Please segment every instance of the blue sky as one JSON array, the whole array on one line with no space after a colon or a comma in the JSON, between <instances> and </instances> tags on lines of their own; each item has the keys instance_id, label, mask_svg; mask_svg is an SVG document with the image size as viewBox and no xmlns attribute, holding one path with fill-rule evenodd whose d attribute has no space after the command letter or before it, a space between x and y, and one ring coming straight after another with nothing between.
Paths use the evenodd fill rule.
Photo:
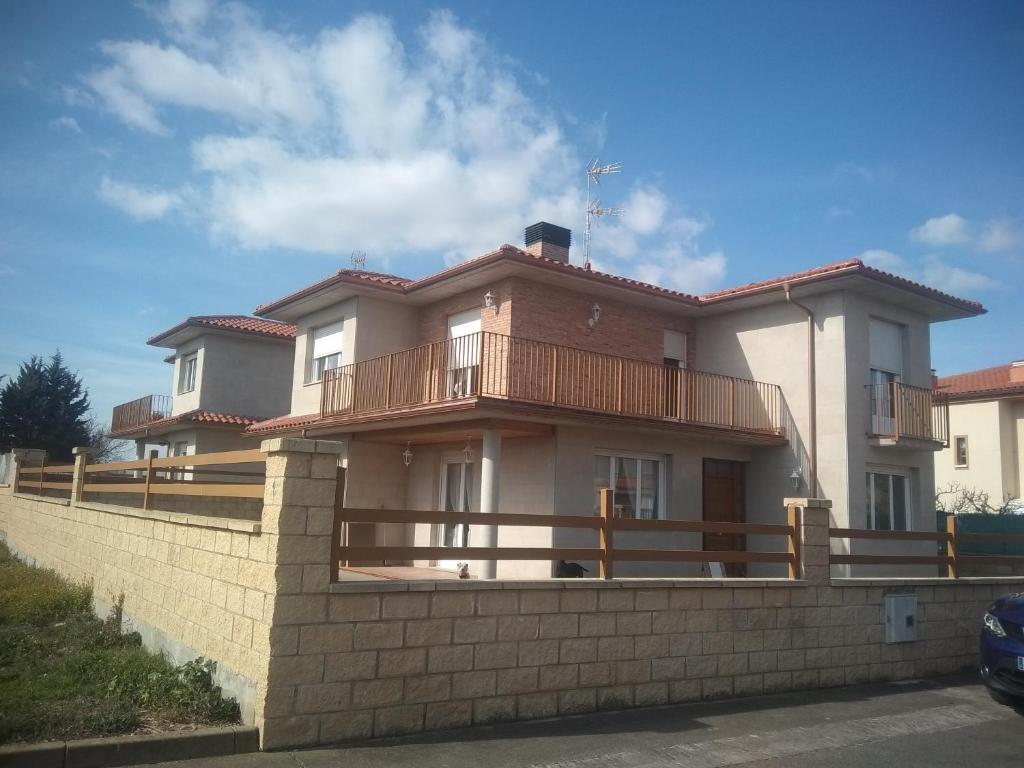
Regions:
<instances>
[{"instance_id":1,"label":"blue sky","mask_svg":"<svg viewBox=\"0 0 1024 768\"><path fill-rule=\"evenodd\" d=\"M933 362L942 374L1023 358L1019 296L1024 277L1024 2L611 3L519 2L93 3L7 0L0 14L0 373L13 373L22 359L59 348L85 379L100 419L117 403L169 388L169 370L144 339L192 314L241 313L349 264L352 251L366 251L368 268L417 277L505 242L520 243L522 226L544 218L582 232L583 167L593 155L625 164L601 189L603 203L626 209L595 232L594 261L602 268L698 293L854 256L985 304L991 312L982 318L934 326Z\"/></svg>"}]
</instances>

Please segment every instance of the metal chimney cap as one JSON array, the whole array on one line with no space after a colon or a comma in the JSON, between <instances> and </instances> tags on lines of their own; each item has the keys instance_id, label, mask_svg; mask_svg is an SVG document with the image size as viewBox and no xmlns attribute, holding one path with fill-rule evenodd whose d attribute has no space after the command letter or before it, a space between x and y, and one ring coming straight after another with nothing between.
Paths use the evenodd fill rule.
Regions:
<instances>
[{"instance_id":1,"label":"metal chimney cap","mask_svg":"<svg viewBox=\"0 0 1024 768\"><path fill-rule=\"evenodd\" d=\"M544 242L559 246L568 249L571 244L571 230L545 222L539 222L530 226L526 227L524 235L525 244L528 246L536 242Z\"/></svg>"}]
</instances>

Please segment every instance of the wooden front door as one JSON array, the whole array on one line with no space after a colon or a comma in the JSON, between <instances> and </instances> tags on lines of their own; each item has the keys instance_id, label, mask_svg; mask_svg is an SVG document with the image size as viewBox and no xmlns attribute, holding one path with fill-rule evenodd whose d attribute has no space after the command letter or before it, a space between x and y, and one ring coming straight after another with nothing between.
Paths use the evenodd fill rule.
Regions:
<instances>
[{"instance_id":1,"label":"wooden front door","mask_svg":"<svg viewBox=\"0 0 1024 768\"><path fill-rule=\"evenodd\" d=\"M703 517L704 521L725 522L746 522L745 500L744 464L740 462L714 459L705 459L703 463ZM746 537L741 534L728 534L706 533L702 535L704 551L746 551ZM725 563L725 575L732 577L745 577L747 570L745 563Z\"/></svg>"}]
</instances>

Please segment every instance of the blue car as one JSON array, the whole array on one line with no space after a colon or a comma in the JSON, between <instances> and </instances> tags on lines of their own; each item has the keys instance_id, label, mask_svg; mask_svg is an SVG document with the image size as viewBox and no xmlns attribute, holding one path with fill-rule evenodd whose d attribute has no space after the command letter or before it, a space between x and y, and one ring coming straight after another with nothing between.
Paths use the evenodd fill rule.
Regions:
<instances>
[{"instance_id":1,"label":"blue car","mask_svg":"<svg viewBox=\"0 0 1024 768\"><path fill-rule=\"evenodd\" d=\"M984 616L980 644L980 670L983 681L998 699L1024 700L1024 593L1004 595L995 601Z\"/></svg>"}]
</instances>

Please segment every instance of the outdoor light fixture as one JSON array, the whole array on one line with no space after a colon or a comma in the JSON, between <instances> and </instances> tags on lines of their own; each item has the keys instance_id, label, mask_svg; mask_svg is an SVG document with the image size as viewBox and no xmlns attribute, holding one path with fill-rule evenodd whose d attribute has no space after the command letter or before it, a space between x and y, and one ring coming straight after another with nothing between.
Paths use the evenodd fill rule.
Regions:
<instances>
[{"instance_id":1,"label":"outdoor light fixture","mask_svg":"<svg viewBox=\"0 0 1024 768\"><path fill-rule=\"evenodd\" d=\"M464 457L467 464L472 462L474 455L474 453L470 444L470 441L467 439L463 452Z\"/></svg>"},{"instance_id":2,"label":"outdoor light fixture","mask_svg":"<svg viewBox=\"0 0 1024 768\"><path fill-rule=\"evenodd\" d=\"M587 323L590 328L593 328L598 322L600 318L601 312L601 307L597 303L593 303L591 310L591 317L589 318Z\"/></svg>"},{"instance_id":3,"label":"outdoor light fixture","mask_svg":"<svg viewBox=\"0 0 1024 768\"><path fill-rule=\"evenodd\" d=\"M793 489L799 489L801 483L802 477L802 471L800 467L798 467L793 469L789 476Z\"/></svg>"},{"instance_id":4,"label":"outdoor light fixture","mask_svg":"<svg viewBox=\"0 0 1024 768\"><path fill-rule=\"evenodd\" d=\"M500 309L493 293L488 290L485 294L483 298L485 308L493 309L496 315Z\"/></svg>"},{"instance_id":5,"label":"outdoor light fixture","mask_svg":"<svg viewBox=\"0 0 1024 768\"><path fill-rule=\"evenodd\" d=\"M402 453L402 458L405 466L409 467L413 459L413 453L411 449L411 443L407 442L406 448Z\"/></svg>"}]
</instances>

